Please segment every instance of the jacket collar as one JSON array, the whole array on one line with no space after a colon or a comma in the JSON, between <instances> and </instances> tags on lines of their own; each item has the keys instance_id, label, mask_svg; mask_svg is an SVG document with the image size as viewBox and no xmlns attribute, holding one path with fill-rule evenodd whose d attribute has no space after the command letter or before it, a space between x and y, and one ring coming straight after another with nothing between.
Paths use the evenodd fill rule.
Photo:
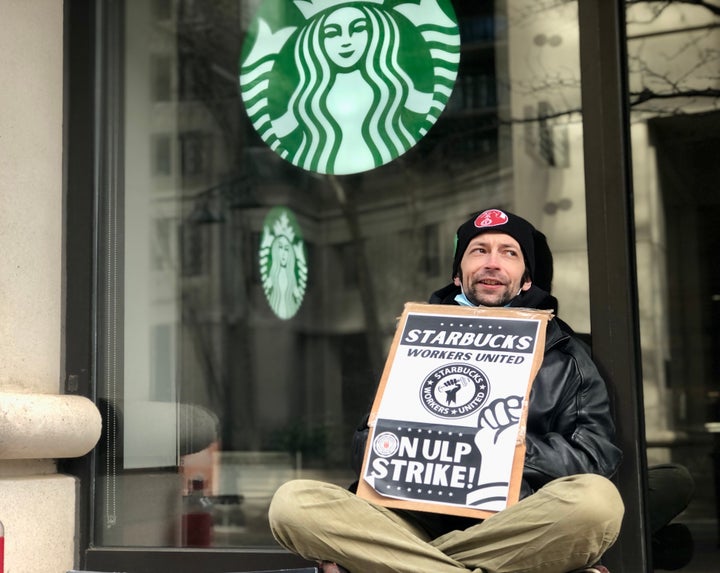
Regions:
<instances>
[{"instance_id":1,"label":"jacket collar","mask_svg":"<svg viewBox=\"0 0 720 573\"><path fill-rule=\"evenodd\" d=\"M542 310L551 310L555 316L558 310L558 302L556 298L535 285L531 285L530 289L523 292L512 300L508 306L512 308L532 308ZM556 316L547 324L545 347L546 351L568 337L572 333L572 329ZM461 292L459 287L451 283L431 294L429 301L432 304L441 304L456 305L455 296Z\"/></svg>"}]
</instances>

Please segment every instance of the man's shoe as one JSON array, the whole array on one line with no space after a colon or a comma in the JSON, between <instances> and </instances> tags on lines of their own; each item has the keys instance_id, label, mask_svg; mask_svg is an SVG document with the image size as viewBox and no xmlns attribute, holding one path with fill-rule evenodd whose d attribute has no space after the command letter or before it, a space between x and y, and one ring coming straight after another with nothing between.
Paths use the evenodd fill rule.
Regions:
<instances>
[{"instance_id":1,"label":"man's shoe","mask_svg":"<svg viewBox=\"0 0 720 573\"><path fill-rule=\"evenodd\" d=\"M333 562L321 561L319 564L319 568L320 572L325 573L349 573L347 569Z\"/></svg>"}]
</instances>

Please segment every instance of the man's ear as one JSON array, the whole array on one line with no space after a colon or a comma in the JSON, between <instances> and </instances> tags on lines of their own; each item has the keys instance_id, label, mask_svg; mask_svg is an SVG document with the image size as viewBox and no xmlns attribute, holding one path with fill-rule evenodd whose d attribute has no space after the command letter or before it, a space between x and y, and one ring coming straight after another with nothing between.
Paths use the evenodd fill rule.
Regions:
<instances>
[{"instance_id":1,"label":"man's ear","mask_svg":"<svg viewBox=\"0 0 720 573\"><path fill-rule=\"evenodd\" d=\"M453 281L454 285L459 287L461 284L459 277L456 275L453 279Z\"/></svg>"},{"instance_id":2,"label":"man's ear","mask_svg":"<svg viewBox=\"0 0 720 573\"><path fill-rule=\"evenodd\" d=\"M532 282L530 279L526 279L521 288L522 291L527 291L532 286Z\"/></svg>"}]
</instances>

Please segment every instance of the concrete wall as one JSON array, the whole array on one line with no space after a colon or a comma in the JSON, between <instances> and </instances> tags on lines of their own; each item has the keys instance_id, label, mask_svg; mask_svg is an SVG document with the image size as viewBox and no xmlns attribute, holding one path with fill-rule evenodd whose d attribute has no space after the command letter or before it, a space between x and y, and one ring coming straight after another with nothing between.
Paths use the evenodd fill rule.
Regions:
<instances>
[{"instance_id":1,"label":"concrete wall","mask_svg":"<svg viewBox=\"0 0 720 573\"><path fill-rule=\"evenodd\" d=\"M63 140L63 0L0 0L0 205L0 517L5 529L5 573L50 573L67 571L76 564L76 479L56 473L56 458L80 456L92 448L100 435L100 416L93 404L84 398L61 395L62 381L63 230L62 225L63 201L62 159Z\"/></svg>"}]
</instances>

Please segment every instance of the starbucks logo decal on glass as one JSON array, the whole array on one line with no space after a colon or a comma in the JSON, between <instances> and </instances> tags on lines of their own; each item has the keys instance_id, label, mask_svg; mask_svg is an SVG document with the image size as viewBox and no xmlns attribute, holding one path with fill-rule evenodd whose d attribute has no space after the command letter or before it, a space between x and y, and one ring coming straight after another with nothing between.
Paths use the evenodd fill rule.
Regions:
<instances>
[{"instance_id":1,"label":"starbucks logo decal on glass","mask_svg":"<svg viewBox=\"0 0 720 573\"><path fill-rule=\"evenodd\" d=\"M305 246L298 223L290 210L283 207L274 207L267 215L264 220L259 253L260 274L265 295L270 307L280 319L289 319L296 314L302 303L306 291L308 272Z\"/></svg>"},{"instance_id":2,"label":"starbucks logo decal on glass","mask_svg":"<svg viewBox=\"0 0 720 573\"><path fill-rule=\"evenodd\" d=\"M244 42L240 62L240 85L242 98L249 118L259 135L272 150L289 162L308 171L341 175L367 171L389 163L406 152L425 136L445 108L456 80L460 56L460 38L456 15L449 0L262 0Z\"/></svg>"}]
</instances>

